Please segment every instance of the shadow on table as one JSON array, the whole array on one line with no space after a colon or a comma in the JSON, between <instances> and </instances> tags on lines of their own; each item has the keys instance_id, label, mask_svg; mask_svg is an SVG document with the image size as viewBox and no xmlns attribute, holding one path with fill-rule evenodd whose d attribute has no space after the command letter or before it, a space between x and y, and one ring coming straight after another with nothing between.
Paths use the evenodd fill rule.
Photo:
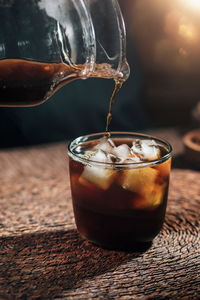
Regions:
<instances>
[{"instance_id":1,"label":"shadow on table","mask_svg":"<svg viewBox=\"0 0 200 300\"><path fill-rule=\"evenodd\" d=\"M56 295L58 296L63 292L80 286L83 281L104 273L113 270L118 266L142 254L142 249L138 252L122 252L106 250L95 246L80 238L78 233L74 230L67 232L63 231L34 234L26 234L22 236L2 238L0 240L0 299L13 299L9 296L19 299L27 299L31 298L38 299L42 296L42 299L51 297Z\"/></svg>"}]
</instances>

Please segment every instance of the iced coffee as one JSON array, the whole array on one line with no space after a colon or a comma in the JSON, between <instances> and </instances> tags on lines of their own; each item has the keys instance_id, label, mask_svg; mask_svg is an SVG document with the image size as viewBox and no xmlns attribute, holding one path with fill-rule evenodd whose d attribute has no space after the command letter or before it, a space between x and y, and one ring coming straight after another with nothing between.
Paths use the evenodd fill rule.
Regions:
<instances>
[{"instance_id":1,"label":"iced coffee","mask_svg":"<svg viewBox=\"0 0 200 300\"><path fill-rule=\"evenodd\" d=\"M163 224L166 208L171 162L171 147L167 142L146 135L130 133L111 133L109 137L104 134L95 134L78 138L71 142L68 147L71 186L74 214L77 227L81 236L96 244L110 248L129 248L139 243L143 243L151 241L159 232Z\"/></svg>"}]
</instances>

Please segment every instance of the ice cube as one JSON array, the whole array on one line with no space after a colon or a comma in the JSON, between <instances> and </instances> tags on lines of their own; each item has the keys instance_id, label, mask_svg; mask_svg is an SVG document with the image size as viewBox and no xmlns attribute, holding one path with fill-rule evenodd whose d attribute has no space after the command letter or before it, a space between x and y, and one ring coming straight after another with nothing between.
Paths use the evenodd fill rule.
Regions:
<instances>
[{"instance_id":1,"label":"ice cube","mask_svg":"<svg viewBox=\"0 0 200 300\"><path fill-rule=\"evenodd\" d=\"M83 182L83 179L87 181L104 190L108 189L112 183L116 174L116 171L109 169L103 168L100 166L95 166L91 164L84 166L84 170L82 174L79 179L80 182ZM93 155L90 159L97 162L107 163L111 163L112 162L109 155L105 155L107 154L105 152L101 150L97 150Z\"/></svg>"},{"instance_id":2,"label":"ice cube","mask_svg":"<svg viewBox=\"0 0 200 300\"><path fill-rule=\"evenodd\" d=\"M156 159L160 157L160 150L155 141L153 140L138 140L134 141L132 146L131 149L132 153L138 155L141 159L148 160L152 160Z\"/></svg>"},{"instance_id":3,"label":"ice cube","mask_svg":"<svg viewBox=\"0 0 200 300\"><path fill-rule=\"evenodd\" d=\"M92 160L96 162L103 162L101 163L111 162L109 158L104 151L99 149L100 150L95 151L91 157L91 161Z\"/></svg>"},{"instance_id":4,"label":"ice cube","mask_svg":"<svg viewBox=\"0 0 200 300\"><path fill-rule=\"evenodd\" d=\"M106 163L110 163L113 161L109 158L111 157L104 152L105 151L98 149L100 150L89 150L85 151L85 152L83 156L85 159L98 162Z\"/></svg>"},{"instance_id":5,"label":"ice cube","mask_svg":"<svg viewBox=\"0 0 200 300\"><path fill-rule=\"evenodd\" d=\"M153 184L154 185L156 178L158 174L158 171L152 168L148 167L144 168L132 169L125 170L121 173L123 174L121 177L120 182L122 187L132 192L143 194L148 190L152 189Z\"/></svg>"},{"instance_id":6,"label":"ice cube","mask_svg":"<svg viewBox=\"0 0 200 300\"><path fill-rule=\"evenodd\" d=\"M82 183L84 179L85 180L104 190L107 190L113 182L115 180L116 172L115 170L107 169L96 166L88 165L84 167L84 170L82 174L79 179L80 183Z\"/></svg>"},{"instance_id":7,"label":"ice cube","mask_svg":"<svg viewBox=\"0 0 200 300\"><path fill-rule=\"evenodd\" d=\"M101 150L107 153L111 153L113 149L115 146L114 142L109 138L104 137L104 138L101 139L100 143L99 143L93 148L96 150Z\"/></svg>"},{"instance_id":8,"label":"ice cube","mask_svg":"<svg viewBox=\"0 0 200 300\"><path fill-rule=\"evenodd\" d=\"M135 154L134 155L132 151L131 150L131 154L129 158L124 161L124 163L136 163L143 162L143 161L140 157Z\"/></svg>"},{"instance_id":9,"label":"ice cube","mask_svg":"<svg viewBox=\"0 0 200 300\"><path fill-rule=\"evenodd\" d=\"M156 206L158 206L161 202L163 198L163 190L164 190L163 186L156 184L156 179L159 173L160 172L155 169L150 167L145 167L147 168L143 168L124 170L120 179L120 183L123 188L132 192L136 193L141 196L135 201L133 201L133 207L138 209L142 209L147 208L151 209Z\"/></svg>"},{"instance_id":10,"label":"ice cube","mask_svg":"<svg viewBox=\"0 0 200 300\"><path fill-rule=\"evenodd\" d=\"M113 148L112 152L116 157L120 159L120 162L123 162L129 158L130 158L131 154L131 150L129 146L125 144L123 144L121 145Z\"/></svg>"},{"instance_id":11,"label":"ice cube","mask_svg":"<svg viewBox=\"0 0 200 300\"><path fill-rule=\"evenodd\" d=\"M143 197L134 198L132 205L133 208L136 209L147 209L151 210L155 208L161 204L162 203L165 189L165 187L157 184L155 184L153 189L148 194L141 196Z\"/></svg>"},{"instance_id":12,"label":"ice cube","mask_svg":"<svg viewBox=\"0 0 200 300\"><path fill-rule=\"evenodd\" d=\"M140 159L141 158L135 155L131 155L129 158L124 161L124 163L138 163L143 161Z\"/></svg>"}]
</instances>

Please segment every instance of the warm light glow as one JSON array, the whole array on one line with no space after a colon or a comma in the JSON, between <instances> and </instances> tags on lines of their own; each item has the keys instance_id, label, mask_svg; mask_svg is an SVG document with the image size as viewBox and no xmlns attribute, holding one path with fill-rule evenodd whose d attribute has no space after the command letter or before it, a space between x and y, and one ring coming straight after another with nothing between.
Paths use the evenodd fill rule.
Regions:
<instances>
[{"instance_id":1,"label":"warm light glow","mask_svg":"<svg viewBox=\"0 0 200 300\"><path fill-rule=\"evenodd\" d=\"M187 58L188 54L186 50L182 48L180 48L179 51L180 56L183 58Z\"/></svg>"},{"instance_id":2,"label":"warm light glow","mask_svg":"<svg viewBox=\"0 0 200 300\"><path fill-rule=\"evenodd\" d=\"M200 0L183 0L187 5L192 7L196 9L200 9Z\"/></svg>"},{"instance_id":3,"label":"warm light glow","mask_svg":"<svg viewBox=\"0 0 200 300\"><path fill-rule=\"evenodd\" d=\"M178 30L179 35L186 39L191 41L196 39L198 36L197 32L195 28L192 24L186 24L182 23L184 24L180 24Z\"/></svg>"}]
</instances>

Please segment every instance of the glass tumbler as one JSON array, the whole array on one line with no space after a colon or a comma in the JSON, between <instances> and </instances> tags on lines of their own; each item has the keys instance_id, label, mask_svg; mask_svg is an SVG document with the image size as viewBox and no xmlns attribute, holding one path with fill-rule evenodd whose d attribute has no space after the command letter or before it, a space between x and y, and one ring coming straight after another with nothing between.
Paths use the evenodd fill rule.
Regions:
<instances>
[{"instance_id":1,"label":"glass tumbler","mask_svg":"<svg viewBox=\"0 0 200 300\"><path fill-rule=\"evenodd\" d=\"M89 135L80 137L72 141L68 146L69 164L72 198L75 219L78 230L81 236L98 245L108 248L116 249L127 248L131 248L137 245L151 242L160 231L164 220L167 202L168 191L171 162L171 155L172 149L169 143L160 139L147 135L124 132L111 132L111 140L115 145L115 149L122 145L126 144L130 147L139 141L145 141L145 143L155 145L160 154L159 158L155 158L151 160L142 160L135 162L128 160L121 163L116 161L108 162L103 158L101 162L89 154L88 150L97 147L105 138L103 133Z\"/></svg>"}]
</instances>

